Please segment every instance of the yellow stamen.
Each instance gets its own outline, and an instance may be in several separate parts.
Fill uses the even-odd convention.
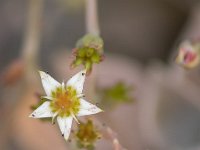
[[[53,92],[52,93],[53,100],[52,100],[50,105],[52,109],[52,111],[56,113],[57,112],[59,116],[63,117],[67,117],[71,115],[71,116],[74,115],[74,116],[78,113],[80,105],[80,100],[75,89],[71,87],[67,87],[67,88],[62,85],[62,86],[58,88]]]

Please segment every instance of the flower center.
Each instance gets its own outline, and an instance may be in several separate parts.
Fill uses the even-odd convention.
[[[52,100],[50,105],[53,112],[58,113],[59,116],[63,117],[67,117],[71,115],[73,113],[75,115],[77,114],[80,108],[80,100],[77,96],[77,93],[75,89],[71,87],[63,87],[65,88],[59,87],[53,92],[52,93],[53,100]]]

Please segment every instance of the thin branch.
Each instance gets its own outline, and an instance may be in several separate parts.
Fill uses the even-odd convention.
[[[106,125],[101,123],[97,118],[93,116],[85,117],[88,119],[92,119],[100,129],[102,131],[103,135],[104,138],[109,140],[109,142],[110,140],[113,146],[113,149],[116,150],[128,150],[121,145],[123,144],[120,144],[119,139],[118,140],[117,135],[115,131],[110,127]]]
[[[117,138],[116,134],[110,127],[106,126],[106,131],[109,136],[111,141],[113,145],[114,150],[126,150],[119,142],[118,138]]]
[[[95,35],[99,35],[100,33],[99,27],[98,16],[97,0],[86,0],[86,27],[87,33],[93,34]]]

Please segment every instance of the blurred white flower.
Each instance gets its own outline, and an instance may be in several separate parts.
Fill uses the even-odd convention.
[[[64,135],[65,140],[68,140],[71,129],[72,124],[72,120],[74,119],[78,122],[77,118],[75,117],[80,116],[89,115],[98,113],[102,111],[101,109],[83,99],[83,93],[82,95],[83,86],[85,79],[86,72],[85,70],[80,72],[75,75],[65,84],[64,82],[61,84],[54,79],[49,75],[43,71],[39,71],[44,89],[47,95],[42,98],[46,98],[48,101],[45,102],[36,109],[29,117],[36,118],[45,118],[52,117],[52,123],[57,117],[57,121],[61,131],[62,135],[63,137]]]

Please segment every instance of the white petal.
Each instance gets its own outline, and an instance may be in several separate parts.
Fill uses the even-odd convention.
[[[51,96],[52,91],[54,91],[57,87],[61,86],[59,82],[58,82],[48,74],[42,71],[39,71],[41,78],[43,86],[44,89],[47,95],[47,96]]]
[[[68,80],[67,85],[67,86],[71,86],[76,89],[79,94],[82,93],[84,81],[85,81],[86,70],[82,70],[84,71],[81,71],[75,75],[70,79]]]
[[[51,117],[55,114],[51,111],[50,104],[50,102],[47,101],[45,102],[34,111],[33,112],[30,116],[29,114],[29,117],[36,118],[44,118]]]
[[[77,115],[77,116],[81,116],[95,114],[101,112],[102,112],[102,110],[96,106],[90,103],[83,99],[80,99],[80,109]]]
[[[58,116],[57,119],[58,124],[60,128],[62,135],[63,137],[64,135],[65,140],[68,140],[70,134],[72,123],[73,118],[71,116],[69,117],[62,117]]]
[[[64,91],[65,87],[65,83],[63,81],[61,85],[62,85],[62,91]]]

